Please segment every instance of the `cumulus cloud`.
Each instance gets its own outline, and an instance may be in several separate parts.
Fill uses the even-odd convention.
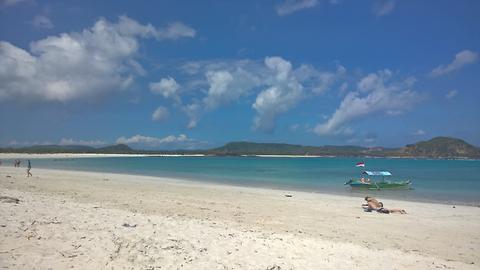
[[[126,137],[121,137],[116,140],[116,143],[121,144],[133,145],[139,147],[153,148],[172,149],[177,149],[181,148],[186,149],[192,149],[201,147],[206,145],[206,142],[199,141],[189,138],[186,134],[181,134],[177,136],[172,135],[161,138],[141,135],[136,135],[128,138]]]
[[[160,106],[153,112],[152,116],[152,120],[155,121],[163,121],[167,119],[169,115],[168,109],[162,106]]]
[[[281,16],[288,15],[295,12],[305,9],[311,8],[317,5],[318,4],[318,0],[285,0],[285,1],[275,7],[277,14]]]
[[[377,16],[382,16],[390,14],[394,9],[396,4],[396,0],[377,0],[374,4],[373,9],[373,13]]]
[[[176,80],[171,77],[166,77],[168,78],[163,78],[158,82],[149,84],[150,89],[153,93],[162,95],[166,99],[170,98],[176,101],[176,102],[180,102],[180,97],[178,94],[178,90],[180,89],[180,85],[176,82]]]
[[[257,111],[257,115],[254,119],[254,128],[259,129],[263,131],[270,132],[275,128],[275,121],[278,115],[286,112],[297,105],[297,104],[303,97],[303,87],[294,76],[291,75],[291,63],[279,57],[267,57],[265,60],[265,65],[271,70],[275,72],[274,77],[275,79],[271,81],[271,86],[259,93],[252,107]]]
[[[25,50],[5,41],[0,41],[0,94],[0,102],[8,99],[34,101],[47,101],[66,102],[79,99],[86,99],[128,88],[134,82],[134,76],[139,69],[139,64],[134,60],[137,54],[140,38],[156,38],[157,40],[174,39],[185,37],[192,37],[196,34],[194,30],[180,23],[175,23],[163,28],[156,28],[149,24],[143,25],[125,16],[120,16],[118,22],[113,23],[103,19],[98,20],[93,26],[80,32],[64,33],[57,36],[51,36],[31,43],[29,51]]]
[[[59,145],[80,145],[96,147],[106,145],[107,143],[103,141],[99,140],[77,140],[70,138],[62,138],[59,143]]]
[[[51,29],[54,27],[54,26],[50,19],[44,15],[38,15],[34,17],[32,21],[32,25],[38,28]]]
[[[338,82],[345,77],[346,73],[346,68],[340,65],[338,66],[336,71],[333,72],[329,71],[321,71],[316,69],[310,65],[301,65],[299,69],[294,70],[294,75],[305,87],[310,88],[313,93],[317,94],[321,94],[331,88],[334,84]]]
[[[454,90],[449,91],[445,96],[446,99],[451,99],[458,95],[458,91],[454,89]]]
[[[304,96],[321,94],[334,86],[346,74],[346,69],[339,65],[335,71],[321,71],[309,65],[300,65],[296,70],[290,62],[280,57],[268,57],[262,61],[245,60],[233,61],[214,61],[190,62],[182,65],[181,70],[194,78],[184,83],[185,88],[206,89],[200,93],[206,93],[203,98],[195,100],[189,104],[183,106],[183,111],[191,118],[188,127],[192,128],[196,126],[199,120],[204,113],[237,101],[241,98],[256,94],[255,102],[251,105],[257,114],[254,120],[253,127],[259,130],[270,132],[275,128],[275,121],[279,115],[288,111],[296,106]]]
[[[259,84],[258,78],[254,75],[240,68],[238,68],[231,72],[224,70],[207,72],[206,76],[209,87],[207,95],[204,99],[204,102],[208,109],[214,109],[221,105],[226,105],[238,99],[242,96],[248,94],[250,90]]]
[[[446,65],[441,65],[433,69],[430,74],[431,77],[438,77],[449,73],[462,68],[463,67],[469,64],[476,62],[478,59],[478,53],[470,51],[471,50],[464,50],[456,54],[454,60],[450,63]]]
[[[421,100],[421,95],[409,89],[412,80],[392,81],[393,73],[389,70],[384,70],[370,74],[360,80],[357,85],[358,90],[347,94],[335,112],[326,122],[319,124],[315,127],[314,132],[320,135],[344,134],[352,131],[346,125],[354,120],[359,119],[373,113],[383,113],[393,115],[399,114],[411,108],[413,105]]]

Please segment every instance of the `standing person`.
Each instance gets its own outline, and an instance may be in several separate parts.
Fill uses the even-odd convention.
[[[31,169],[31,164],[30,160],[28,160],[27,175],[27,177],[33,176],[30,171]]]

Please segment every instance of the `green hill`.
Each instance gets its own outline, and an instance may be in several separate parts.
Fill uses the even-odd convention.
[[[134,153],[139,151],[134,150],[127,145],[125,144],[116,144],[118,145],[113,145],[100,148],[96,149],[98,153],[117,153],[115,154],[124,153]]]
[[[448,137],[436,137],[432,139],[427,141],[422,141],[414,144],[408,145],[399,151],[405,155],[415,156],[430,157],[437,158],[444,157],[442,158],[463,157],[480,157],[480,153],[479,149],[461,139]]]
[[[271,143],[232,142],[218,148],[208,150],[208,154],[221,155],[309,155],[332,156],[366,156],[387,157],[392,156],[415,157],[446,158],[480,158],[480,150],[460,139],[445,137],[437,137],[428,141],[424,141],[409,145],[402,148],[388,148],[378,147],[370,148],[355,146],[307,146],[287,144]]]
[[[350,155],[354,156],[362,154],[368,150],[368,148],[353,146],[306,146],[289,144],[273,143],[236,142],[231,142],[221,147],[209,150],[209,154],[222,155]]]

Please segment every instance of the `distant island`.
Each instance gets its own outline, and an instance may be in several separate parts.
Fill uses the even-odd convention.
[[[399,148],[372,147],[350,146],[335,146],[331,145],[321,146],[308,146],[277,143],[231,142],[221,147],[211,149],[199,150],[136,150],[124,144],[120,144],[97,148],[87,146],[73,145],[62,146],[60,145],[39,145],[17,148],[0,148],[0,153],[85,153],[108,154],[128,154],[171,155],[191,155],[195,154],[219,156],[243,156],[266,155],[309,156],[330,156],[373,157],[404,157],[427,158],[480,158],[480,148],[474,146],[461,139],[449,137],[436,137],[427,141],[422,141]]]

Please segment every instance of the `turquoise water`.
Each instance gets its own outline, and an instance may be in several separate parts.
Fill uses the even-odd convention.
[[[472,204],[476,205],[480,204],[480,160],[437,160],[415,159],[390,159],[378,158],[366,159],[344,158],[277,158],[243,157],[117,157],[113,158],[46,159],[40,159],[32,160],[32,167],[122,173],[155,176],[161,176],[192,180],[230,184],[242,186],[268,187],[358,196],[364,194],[409,200]],[[361,170],[353,165],[359,161],[365,161],[368,170],[390,170],[393,174],[392,180],[413,180],[413,190],[378,191],[358,191],[342,184],[351,177],[359,177]]]

